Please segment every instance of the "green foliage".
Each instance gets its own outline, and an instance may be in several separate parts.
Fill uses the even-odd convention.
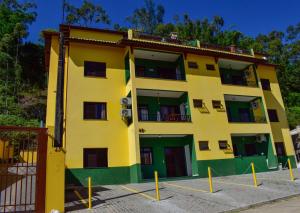
[[[153,0],[146,0],[144,1],[145,5],[142,7],[134,10],[133,14],[126,19],[132,26],[134,28],[150,34],[154,33],[155,29],[158,25],[163,23],[163,19],[165,11],[163,6],[161,5],[156,6]]]
[[[36,14],[34,10],[36,8],[35,3],[12,0],[4,0],[0,2],[0,125],[38,126],[38,120],[44,119],[45,115],[45,102],[40,102],[42,95],[36,95],[41,93],[45,86],[45,80],[43,48],[42,46],[30,43],[23,44],[23,40],[28,34],[28,26],[36,19]],[[28,97],[35,97],[36,99],[32,98],[28,100]]]
[[[29,119],[29,120],[19,116],[13,115],[0,115],[0,127],[1,125],[16,126],[21,126],[34,127],[38,127],[39,125],[39,121],[36,119]]]
[[[291,128],[295,128],[298,124],[299,126],[300,116],[300,107],[299,105],[297,106],[288,108],[287,110],[288,120]]]
[[[100,5],[96,5],[89,1],[85,0],[84,0],[82,5],[78,8],[68,3],[65,3],[64,7],[67,15],[66,16],[66,23],[69,24],[77,24],[82,25],[82,24],[86,27],[91,24],[96,23],[102,23],[107,24],[111,23],[109,17],[104,9]]]

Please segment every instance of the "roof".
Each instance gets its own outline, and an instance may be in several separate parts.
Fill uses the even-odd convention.
[[[59,27],[61,31],[65,30],[76,29],[88,31],[101,32],[107,33],[116,34],[127,36],[127,32],[120,31],[107,29],[103,29],[87,27],[78,26],[70,25],[61,24]]]
[[[189,53],[198,55],[209,56],[217,58],[223,58],[235,60],[246,61],[250,62],[264,65],[269,66],[277,66],[277,65],[269,63],[266,58],[259,58],[247,53],[243,52],[234,52],[228,51],[228,48],[216,48],[210,47],[213,45],[205,45],[198,47],[194,46],[190,46],[183,44],[179,43],[163,42],[159,40],[151,40],[135,38],[128,38],[128,33],[114,30],[85,27],[69,25],[60,25],[60,31],[64,33],[65,37],[65,44],[69,46],[69,42],[86,43],[96,45],[118,47],[125,48],[123,47],[129,46],[135,48],[140,48],[164,50],[166,51],[183,53],[185,55]],[[78,37],[70,37],[70,29],[76,29],[95,32],[101,32],[122,35],[124,36],[118,41],[111,41]],[[47,38],[54,36],[59,36],[59,32],[48,31],[44,31],[43,34],[45,38],[45,49],[47,49]],[[45,57],[49,50],[45,50]],[[256,54],[261,55],[261,52]],[[46,61],[46,67],[47,65],[47,59]],[[157,36],[154,37],[157,38]],[[49,44],[49,38],[48,41]]]

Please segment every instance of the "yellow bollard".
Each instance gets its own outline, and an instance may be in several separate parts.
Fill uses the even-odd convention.
[[[210,192],[213,193],[213,187],[212,180],[211,169],[212,168],[208,167],[208,172],[209,184]]]
[[[155,178],[155,183],[156,191],[156,195],[157,201],[160,201],[159,184],[158,181],[158,172],[156,171],[154,172]]]
[[[91,177],[88,177],[88,209],[92,209],[92,196],[91,181]]]
[[[253,179],[254,187],[257,187],[257,180],[255,170],[254,163],[253,162],[251,163],[252,173]]]
[[[290,176],[291,181],[294,181],[294,178],[291,164],[290,159],[288,159],[288,164],[289,168]]]

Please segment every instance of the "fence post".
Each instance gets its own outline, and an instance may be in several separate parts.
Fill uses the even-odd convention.
[[[91,177],[88,177],[88,209],[92,209],[92,196],[91,181]]]
[[[208,167],[208,173],[209,183],[210,193],[213,193],[213,187],[212,180],[211,169],[212,168]]]
[[[156,170],[154,173],[155,179],[155,183],[156,193],[156,197],[157,201],[160,201],[159,184],[158,181],[158,173]]]
[[[288,161],[288,165],[290,174],[290,177],[291,181],[294,181],[294,178],[291,164],[290,159],[286,160]]]
[[[251,163],[252,173],[253,179],[254,187],[257,187],[257,180],[255,170],[254,163],[253,162]]]

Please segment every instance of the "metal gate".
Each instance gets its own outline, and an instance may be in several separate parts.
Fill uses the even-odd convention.
[[[46,161],[47,149],[47,128],[32,128],[8,126],[0,126],[0,207],[0,212],[45,212]]]

